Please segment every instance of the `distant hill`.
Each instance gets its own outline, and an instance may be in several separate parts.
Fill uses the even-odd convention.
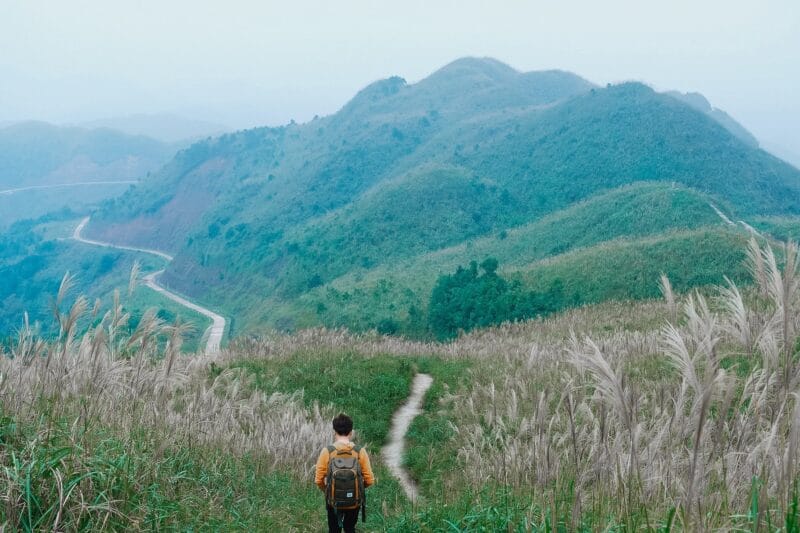
[[[132,135],[142,135],[168,143],[191,141],[215,135],[219,135],[230,129],[222,125],[210,122],[188,118],[170,113],[157,113],[155,114],[137,114],[120,117],[113,117],[85,122],[79,125],[88,128],[108,128]]]
[[[521,73],[493,59],[462,58],[413,85],[396,76],[373,83],[361,91],[336,114],[303,124],[247,130],[196,143],[181,152],[151,179],[107,205],[93,219],[88,232],[98,237],[167,249],[177,256],[162,279],[177,289],[226,309],[245,332],[269,326],[291,328],[322,323],[372,327],[377,316],[362,321],[363,315],[380,308],[387,318],[400,321],[409,309],[401,302],[413,300],[424,314],[425,291],[452,262],[430,263],[422,258],[462,247],[458,262],[497,254],[508,263],[519,263],[507,249],[512,237],[582,205],[607,214],[588,229],[593,238],[586,242],[574,221],[546,227],[552,244],[538,242],[537,260],[558,256],[577,246],[600,246],[611,239],[641,238],[643,223],[660,212],[645,234],[684,249],[667,235],[678,228],[716,228],[721,222],[709,205],[710,201],[733,217],[800,214],[800,171],[759,149],[695,97],[678,97],[658,93],[637,82],[599,88],[572,73],[555,71]],[[362,306],[362,318],[343,321],[344,295]],[[704,276],[684,275],[688,285],[713,278],[714,261],[701,264]],[[639,219],[615,215],[615,209],[635,209]],[[383,278],[395,280],[388,295],[379,283]],[[375,279],[378,285],[358,288],[360,280]],[[719,238],[719,247],[739,240]],[[618,189],[628,200],[607,193]],[[352,279],[352,291],[341,284]]]
[[[755,148],[759,148],[759,142],[753,135],[727,113],[721,109],[713,108],[706,98],[701,93],[683,93],[676,91],[668,91],[666,94],[678,99],[713,118],[734,135],[747,144]]]
[[[61,127],[41,122],[20,122],[0,129],[0,189],[59,183],[99,180],[129,180],[143,178],[150,172],[159,168],[176,152],[172,146],[143,136],[135,136],[108,129],[91,129],[72,127]]]

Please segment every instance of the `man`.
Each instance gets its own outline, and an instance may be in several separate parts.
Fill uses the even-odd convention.
[[[363,486],[368,487],[374,484],[375,480],[371,467],[369,457],[365,449],[357,446],[351,441],[353,433],[353,420],[345,414],[340,414],[333,419],[334,440],[333,445],[322,449],[316,464],[315,483],[322,491],[326,492],[329,471],[332,456],[339,457],[357,457],[361,475],[363,479]],[[330,504],[326,496],[326,505],[329,529],[329,533],[340,533],[343,525],[345,533],[354,533],[359,511],[359,508],[336,511]]]

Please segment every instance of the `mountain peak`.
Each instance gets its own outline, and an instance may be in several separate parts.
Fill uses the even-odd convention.
[[[394,76],[376,81],[370,84],[358,92],[345,106],[342,111],[346,113],[355,109],[359,109],[366,105],[369,105],[396,94],[401,90],[408,86],[406,80],[399,76]]]
[[[462,57],[444,66],[432,74],[428,79],[458,78],[473,77],[481,77],[490,79],[494,81],[501,81],[519,75],[519,72],[508,65],[495,59],[487,57]]]

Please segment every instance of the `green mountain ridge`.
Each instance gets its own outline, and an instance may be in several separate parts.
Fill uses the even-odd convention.
[[[575,75],[560,71],[521,73],[493,59],[466,58],[451,63],[418,83],[408,84],[399,76],[376,82],[361,91],[336,114],[301,124],[247,130],[198,143],[181,152],[157,174],[105,206],[92,220],[88,233],[101,239],[160,248],[176,255],[162,278],[168,285],[219,307],[239,321],[244,332],[272,325],[289,328],[326,322],[326,312],[305,306],[309,294],[363,271],[381,268],[388,272],[433,253],[520,228],[612,190],[638,182],[661,182],[682,191],[693,201],[675,208],[676,220],[699,213],[705,224],[719,224],[709,201],[738,217],[800,214],[800,171],[742,140],[705,110],[635,82],[599,88]],[[595,235],[592,245],[628,235],[642,236],[635,224],[621,220]],[[554,232],[550,256],[574,246]],[[644,232],[654,235],[676,227],[667,217]],[[476,255],[503,255],[503,245],[480,247]],[[423,286],[430,286],[441,271],[425,270]],[[641,189],[642,202],[657,200]]]
[[[723,232],[736,236],[737,243],[746,238],[746,233],[727,228],[710,205],[708,197],[690,189],[659,183],[635,183],[591,198],[528,224],[488,237],[484,237],[401,261],[396,264],[356,270],[304,294],[288,309],[282,309],[279,302],[275,302],[276,313],[270,305],[253,321],[289,325],[293,317],[302,317],[296,327],[311,325],[319,321],[332,326],[357,324],[361,330],[376,327],[381,320],[403,321],[407,319],[409,308],[426,311],[428,296],[438,276],[451,272],[473,260],[479,261],[491,256],[499,260],[504,274],[511,275],[550,268],[550,264],[568,264],[584,254],[632,243],[633,248],[650,245],[652,239],[668,242],[687,232]],[[651,290],[637,289],[630,294],[653,296],[659,274],[670,269],[680,272],[676,265],[689,258],[677,257],[661,266],[655,262],[648,262],[647,267],[653,275],[643,281]],[[738,274],[739,268],[721,260],[719,267],[710,267],[706,260],[702,268],[723,274],[722,266]],[[684,282],[687,276],[682,273],[675,282],[684,288],[692,286],[691,280]],[[588,269],[587,276],[599,274],[602,268]],[[711,246],[711,254],[718,253],[725,247]],[[620,297],[620,291],[608,291],[609,296]],[[731,252],[741,256],[743,246]],[[602,274],[614,277],[613,269]]]

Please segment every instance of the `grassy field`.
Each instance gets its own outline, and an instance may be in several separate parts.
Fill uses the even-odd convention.
[[[746,281],[746,272],[742,265],[748,233],[716,224],[690,229],[677,228],[673,231],[651,235],[623,237],[604,242],[592,243],[589,231],[583,234],[589,245],[566,250],[554,256],[548,256],[549,246],[560,241],[552,240],[546,224],[534,224],[531,230],[507,237],[510,253],[496,256],[501,262],[501,274],[512,280],[518,280],[525,289],[541,295],[557,310],[613,299],[619,300],[649,298],[659,296],[658,276],[666,272],[680,290],[722,282],[725,274],[739,281]],[[399,265],[391,270],[382,268],[343,278],[314,290],[291,305],[277,302],[269,306],[262,319],[280,327],[283,318],[296,317],[297,327],[309,327],[321,323],[329,327],[348,327],[359,330],[378,328],[382,321],[393,321],[402,333],[423,337],[429,334],[425,323],[431,292],[438,276],[466,265],[472,260],[482,261],[490,256],[480,241],[473,247],[460,247],[448,253],[436,253],[414,262]]]
[[[117,334],[124,313],[111,314],[82,338],[75,336],[81,305],[63,311],[61,337],[43,343],[26,330],[0,361],[0,480],[6,489],[0,496],[0,525],[16,530],[191,530],[320,531],[324,518],[321,495],[311,482],[315,456],[331,437],[329,419],[340,410],[355,416],[358,442],[367,445],[379,482],[369,493],[368,518],[363,531],[611,531],[726,530],[798,531],[797,471],[800,419],[798,351],[800,304],[797,249],[791,247],[776,254],[751,242],[747,261],[756,283],[744,293],[731,283],[692,293],[676,292],[662,280],[664,299],[606,303],[574,309],[548,318],[475,331],[448,343],[428,343],[341,330],[310,329],[293,334],[240,339],[218,356],[180,355],[179,331],[145,316],[130,336]],[[409,432],[405,463],[420,485],[423,498],[412,506],[386,470],[380,456],[393,411],[405,400],[414,373],[430,372],[435,382]]]

